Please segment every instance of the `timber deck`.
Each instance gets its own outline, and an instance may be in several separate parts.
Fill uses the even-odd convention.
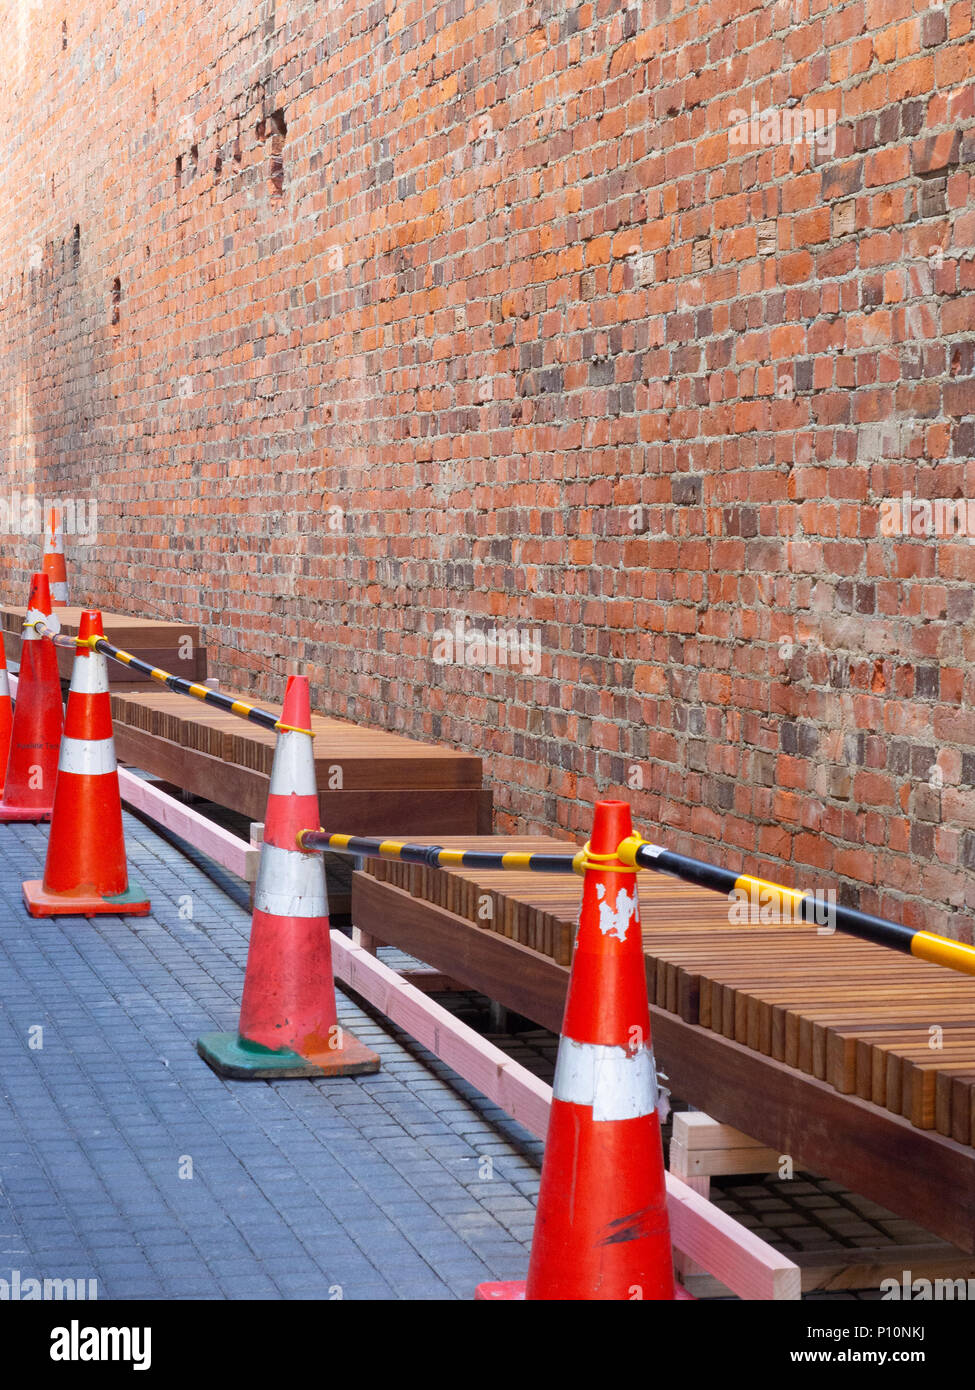
[[[975,1150],[972,1146],[975,1093],[975,982],[958,974],[840,934],[821,935],[810,925],[731,926],[724,897],[661,875],[640,874],[641,919],[657,1057],[675,1095],[794,1159],[796,1166],[826,1173],[971,1252],[975,1249]],[[353,880],[352,919],[367,936],[411,952],[426,963],[555,1032],[560,1026],[582,881],[520,873],[429,868],[390,861],[371,861]],[[557,839],[492,837],[463,843],[472,848],[571,851],[573,847]]]
[[[355,835],[393,834],[487,833],[491,828],[492,793],[482,787],[482,762],[479,757],[314,713],[314,751],[322,824]],[[264,816],[276,735],[251,723],[161,688],[112,693],[112,710],[116,748],[119,759],[259,822]]]
[[[114,645],[152,664],[188,680],[203,681],[207,675],[207,654],[197,625],[124,615],[102,611],[105,637]],[[20,660],[23,625],[27,611],[24,607],[2,606],[0,616],[7,658],[14,663]],[[114,661],[108,661],[109,685],[120,688],[152,687],[150,678]],[[82,607],[66,606],[54,610],[65,635],[77,636]],[[56,650],[59,672],[63,680],[69,680],[74,656],[70,649],[59,646]]]

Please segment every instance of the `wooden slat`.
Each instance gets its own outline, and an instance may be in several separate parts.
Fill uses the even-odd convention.
[[[143,660],[187,679],[201,681],[207,676],[207,654],[196,625],[153,619],[135,618],[106,611],[102,613],[104,630],[109,641]],[[25,607],[0,606],[0,623],[8,661],[20,662],[23,622],[26,616]],[[109,684],[114,686],[153,688],[150,678],[114,661],[108,661]],[[82,608],[71,606],[57,609],[57,616],[63,632],[71,636],[77,635]],[[74,655],[69,648],[58,647],[56,651],[59,673],[64,680],[70,678]]]
[[[365,791],[481,789],[483,764],[479,757],[345,721],[313,715],[315,767],[322,790],[336,784],[342,791]],[[224,713],[175,692],[153,688],[146,692],[127,691],[113,694],[112,707],[115,725],[134,728],[269,777],[275,744],[275,734],[230,713]],[[262,703],[222,688],[221,694],[255,703]]]

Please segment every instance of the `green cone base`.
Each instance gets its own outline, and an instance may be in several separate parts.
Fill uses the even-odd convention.
[[[340,1030],[340,1045],[308,1059],[289,1049],[273,1050],[240,1038],[238,1033],[212,1033],[201,1036],[197,1042],[197,1052],[217,1074],[233,1079],[248,1080],[263,1080],[356,1075],[374,1073],[380,1069],[380,1058],[344,1028]]]
[[[150,902],[139,885],[130,882],[128,889],[124,893],[107,897],[94,894],[57,894],[44,891],[42,880],[32,880],[22,883],[22,894],[29,913],[34,917],[111,915],[130,916],[144,916],[150,912]]]

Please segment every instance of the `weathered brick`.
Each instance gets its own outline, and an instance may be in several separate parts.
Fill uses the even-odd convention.
[[[721,858],[729,845],[836,872],[875,873],[882,845],[915,912],[965,825],[953,801],[935,835],[901,801],[949,744],[972,748],[974,546],[879,534],[880,500],[959,487],[975,452],[971,7],[870,0],[786,24],[783,7],[752,7],[726,31],[733,81],[687,29],[687,12],[659,5],[649,28],[633,8],[578,6],[545,21],[522,10],[422,0],[271,7],[259,22],[225,0],[192,12],[167,0],[96,0],[86,29],[35,3],[0,23],[11,75],[0,97],[6,146],[0,209],[0,430],[10,490],[98,497],[101,548],[68,541],[69,563],[92,602],[201,623],[215,676],[272,703],[292,661],[309,667],[322,710],[484,753],[502,829],[546,824],[584,834],[594,794],[625,794],[647,822],[665,813],[674,838]],[[474,623],[545,629],[541,673],[436,666],[431,635],[463,613]],[[22,600],[36,537],[6,533],[4,598]],[[820,766],[838,815],[822,837]],[[889,757],[856,735],[858,722],[892,740]],[[642,791],[619,784],[638,757],[649,765]],[[829,114],[828,139],[811,139],[801,121]],[[771,114],[751,122],[751,95]],[[947,622],[959,645],[937,645]]]
[[[911,169],[915,175],[927,175],[942,171],[958,163],[961,146],[961,133],[956,130],[941,133],[915,142],[911,148]]]

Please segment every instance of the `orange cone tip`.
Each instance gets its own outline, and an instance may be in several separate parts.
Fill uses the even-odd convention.
[[[42,564],[42,570],[48,577],[50,585],[51,601],[54,606],[66,606],[69,601],[62,529],[57,508],[51,507],[48,512],[47,523],[44,536]]]

